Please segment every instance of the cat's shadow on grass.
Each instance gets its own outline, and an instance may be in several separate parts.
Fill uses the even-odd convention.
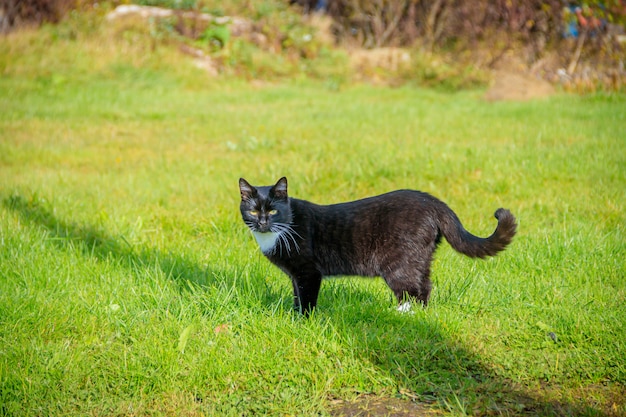
[[[324,312],[323,307],[315,314],[327,314],[342,333],[349,334],[360,355],[395,380],[405,404],[397,398],[382,399],[365,396],[355,402],[340,403],[330,412],[335,415],[375,416],[383,412],[388,414],[391,406],[396,416],[420,415],[423,410],[427,416],[430,404],[446,404],[454,414],[479,415],[552,415],[556,416],[579,415],[599,416],[605,413],[587,405],[556,401],[547,401],[507,379],[496,375],[478,356],[446,334],[437,322],[427,314],[401,314],[395,311],[381,312],[380,308],[360,308],[355,307],[348,312],[342,307],[332,307]],[[17,213],[24,221],[43,228],[50,234],[52,243],[62,249],[81,249],[85,255],[104,261],[110,259],[130,269],[159,266],[163,273],[185,288],[188,281],[201,285],[211,285],[219,272],[201,266],[174,254],[151,249],[136,249],[122,238],[110,235],[96,227],[64,221],[58,218],[46,203],[16,195],[2,199],[4,207]],[[351,300],[363,300],[372,296],[358,285],[341,285],[343,293],[335,303],[350,304]],[[267,293],[264,301],[269,305],[277,301],[273,298],[281,295]],[[334,298],[323,286],[321,297]],[[417,408],[410,404],[422,404]]]
[[[376,307],[343,306],[337,307],[333,305],[356,300],[365,300],[373,298],[365,287],[345,283],[337,283],[325,291],[323,284],[320,300],[332,305],[325,310],[323,305],[315,314],[326,314],[341,334],[350,334],[350,343],[363,359],[367,360],[396,382],[399,396],[410,402],[427,405],[436,409],[443,405],[455,415],[558,416],[606,416],[605,412],[592,406],[588,401],[573,402],[561,399],[548,398],[540,389],[529,389],[504,376],[498,375],[491,366],[470,348],[446,332],[434,314],[430,314],[428,310],[438,308],[434,304],[420,311],[421,306],[413,305],[415,312],[401,313],[392,307],[386,308],[375,300],[372,304],[380,304]],[[408,406],[405,413],[396,398],[389,398],[390,404],[386,406],[380,397],[372,401],[370,396],[365,395],[354,403],[340,403],[334,415],[374,416],[391,407],[395,410],[394,416],[404,416],[415,415],[416,409]],[[417,415],[432,415],[427,413],[418,411]],[[334,296],[339,290],[343,294]]]

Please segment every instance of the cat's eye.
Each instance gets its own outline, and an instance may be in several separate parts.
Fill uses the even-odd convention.
[[[270,210],[269,213],[271,215],[275,215],[279,212],[277,210],[273,209],[274,210]]]
[[[256,210],[250,210],[249,212],[252,216],[256,216],[258,215],[258,211]]]

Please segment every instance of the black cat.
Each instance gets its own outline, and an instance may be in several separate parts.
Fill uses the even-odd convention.
[[[393,291],[399,303],[399,310],[404,311],[410,308],[409,299],[418,300],[426,305],[431,291],[430,268],[433,254],[443,235],[454,249],[468,256],[482,258],[495,255],[510,243],[516,231],[515,217],[508,210],[501,208],[494,213],[499,225],[489,238],[479,238],[465,230],[454,212],[443,202],[426,193],[412,190],[400,190],[377,196],[340,204],[320,205],[289,197],[287,191],[287,179],[283,177],[273,186],[252,186],[243,178],[239,180],[241,199],[240,209],[243,220],[251,230],[265,256],[289,276],[293,284],[295,308],[307,316],[315,308],[322,279],[326,276],[343,275],[381,276]]]

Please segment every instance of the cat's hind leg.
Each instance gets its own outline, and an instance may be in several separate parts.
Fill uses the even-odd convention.
[[[419,302],[424,306],[427,306],[432,286],[429,276],[430,274],[430,268],[422,266],[421,268],[404,268],[392,271],[383,276],[384,280],[393,292],[398,302],[398,309],[402,312],[410,310],[410,301]]]

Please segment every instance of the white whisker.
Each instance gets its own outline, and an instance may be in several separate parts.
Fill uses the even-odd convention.
[[[274,223],[271,228],[272,232],[277,234],[278,240],[281,245],[281,256],[282,254],[282,247],[284,246],[287,252],[288,253],[292,251],[292,245],[299,254],[300,249],[295,236],[301,237],[289,224],[281,223]]]
[[[279,238],[280,242],[284,242],[283,243],[286,248],[288,254],[291,250],[289,243],[284,234],[280,233],[282,234],[279,234]],[[282,254],[282,244],[280,248],[281,252],[281,256]]]
[[[289,251],[291,250],[291,245],[288,239],[291,239],[296,250],[299,254],[300,249],[295,236],[302,238],[289,224],[281,223],[275,223],[274,226],[281,236],[282,240]]]

